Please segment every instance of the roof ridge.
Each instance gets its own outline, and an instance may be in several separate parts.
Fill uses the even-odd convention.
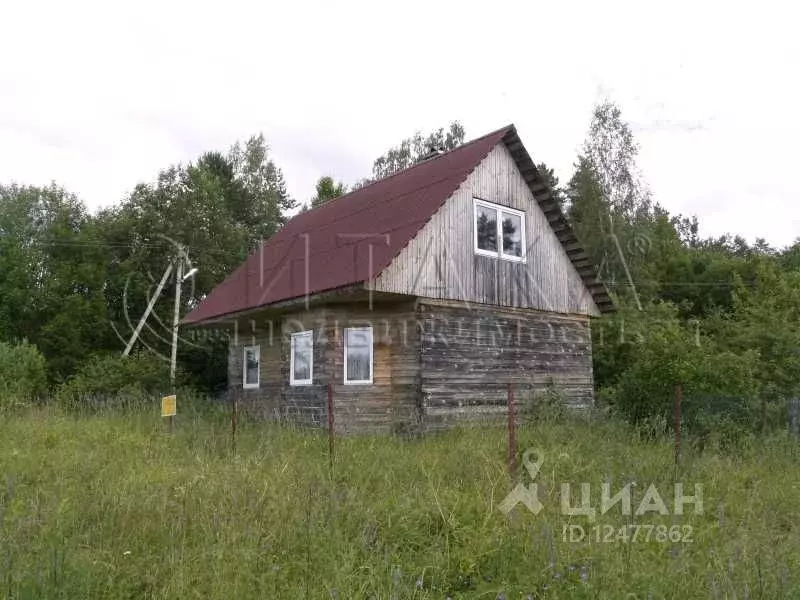
[[[373,180],[363,186],[348,192],[342,195],[327,201],[321,205],[299,213],[295,217],[311,213],[327,206],[334,200],[338,201],[351,195],[366,189],[376,184],[385,182],[390,179],[399,175],[404,174],[422,165],[428,165],[455,152],[477,143],[502,132],[512,131],[516,129],[514,123],[510,124],[464,143],[433,158],[419,161],[405,168],[378,179]]]

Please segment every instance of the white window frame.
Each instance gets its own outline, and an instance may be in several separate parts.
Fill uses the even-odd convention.
[[[306,330],[300,332],[292,333],[291,336],[290,361],[290,385],[294,386],[301,385],[311,385],[313,381],[313,330]],[[296,340],[302,337],[309,337],[311,342],[310,347],[311,353],[309,363],[309,379],[296,379],[294,370],[295,364],[295,348]]]
[[[519,210],[475,198],[473,198],[473,244],[475,254],[516,262],[526,263],[526,215],[524,211]],[[496,212],[497,236],[497,251],[490,251],[479,248],[478,243],[477,212],[478,207],[488,208]],[[506,254],[503,250],[502,223],[503,221],[502,217],[503,213],[520,217],[521,223],[521,240],[522,256],[518,257],[513,255]]]
[[[343,381],[345,385],[369,385],[373,383],[374,363],[374,342],[373,329],[370,325],[363,327],[349,327],[344,329],[343,341],[344,341]],[[349,380],[347,375],[348,371],[347,367],[348,353],[347,341],[349,331],[368,331],[369,335],[369,349],[370,353],[369,368],[369,378],[365,380]]]
[[[260,345],[243,346],[243,370],[242,374],[243,378],[242,381],[244,389],[256,389],[260,387]],[[258,363],[257,376],[257,381],[254,383],[247,383],[247,353],[252,350],[255,350],[256,359]]]

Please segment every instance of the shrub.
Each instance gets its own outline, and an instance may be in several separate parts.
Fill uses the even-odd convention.
[[[58,389],[57,398],[61,405],[69,409],[88,409],[104,407],[126,407],[140,405],[155,396],[163,395],[170,389],[169,366],[165,361],[150,353],[143,352],[133,356],[103,355],[95,356],[82,366],[80,370]]]
[[[562,420],[567,414],[567,398],[563,390],[552,380],[545,389],[535,391],[525,399],[520,408],[520,415],[524,421],[554,422]]]
[[[747,401],[757,395],[756,375],[758,356],[753,350],[738,353],[723,349],[710,338],[701,336],[681,323],[673,306],[661,305],[650,315],[640,317],[640,330],[628,340],[627,365],[618,381],[602,396],[612,403],[615,410],[634,423],[660,416],[671,422],[675,384],[682,383],[685,398],[709,396],[741,398]]]
[[[47,390],[46,365],[45,359],[35,346],[25,342],[16,345],[0,342],[0,408],[6,408],[16,405],[26,403],[45,394]]]

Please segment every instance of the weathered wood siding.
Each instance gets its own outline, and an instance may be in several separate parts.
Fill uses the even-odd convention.
[[[326,345],[324,336],[326,332],[326,316],[324,308],[315,308],[307,311],[285,314],[279,318],[281,337],[282,416],[288,422],[304,426],[325,426],[327,422],[327,386],[330,374],[326,366]],[[291,333],[313,330],[313,346],[312,385],[290,385]]]
[[[550,387],[561,392],[570,407],[580,409],[587,408],[593,405],[593,380],[589,318],[585,316],[569,316],[523,309],[505,308],[436,301],[421,301],[419,308],[421,335],[421,390],[424,421],[427,429],[443,427],[457,421],[506,415],[508,383],[513,384],[517,403],[523,405]]]
[[[420,421],[419,390],[419,336],[414,301],[400,304],[374,305],[371,311],[367,304],[331,306],[326,309],[325,363],[332,374],[337,432],[381,431],[403,432],[416,430]],[[369,385],[344,385],[344,328],[370,325],[373,329],[373,383]]]
[[[377,290],[441,299],[461,300],[512,307],[530,308],[566,314],[599,315],[591,295],[552,229],[505,145],[496,146],[402,252],[395,259],[368,287]],[[474,254],[473,197],[524,211],[526,215],[526,263],[520,263]]]
[[[228,371],[229,392],[235,396],[242,410],[260,418],[269,419],[279,418],[282,408],[283,381],[281,372],[282,366],[280,331],[280,323],[271,327],[267,323],[253,320],[235,328],[229,340]],[[260,349],[260,388],[243,388],[243,375],[244,347],[258,345]]]
[[[405,432],[417,430],[420,422],[419,369],[420,347],[414,300],[401,303],[381,304],[356,303],[333,305],[269,317],[257,317],[237,327],[238,335],[232,336],[229,353],[229,389],[240,398],[244,409],[256,416],[270,418],[279,417],[287,422],[305,426],[327,426],[327,384],[332,382],[335,411],[335,425],[337,432],[345,433],[369,431]],[[344,384],[344,328],[370,325],[373,329],[373,384]],[[312,383],[308,385],[290,385],[291,333],[313,330],[313,362]],[[243,347],[253,344],[261,344],[261,386],[257,389],[242,389]]]

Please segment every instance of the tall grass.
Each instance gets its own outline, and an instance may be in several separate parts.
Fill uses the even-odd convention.
[[[626,426],[612,422],[526,425],[519,432],[519,448],[537,447],[544,459],[536,479],[544,509],[536,516],[520,506],[507,516],[497,507],[513,486],[506,471],[506,437],[501,429],[458,430],[414,440],[383,437],[351,437],[337,440],[334,470],[329,470],[326,434],[253,423],[240,424],[234,453],[224,416],[198,415],[178,420],[171,436],[154,415],[133,411],[123,415],[68,416],[46,408],[0,418],[0,598],[384,598],[388,599],[467,598],[622,598],[784,598],[800,596],[800,510],[798,506],[800,448],[789,439],[761,440],[735,454],[687,453],[677,474],[669,440],[642,440]],[[634,509],[650,483],[655,484],[672,510],[672,483],[677,477],[691,491],[695,482],[703,485],[703,514],[625,516],[617,509],[597,518],[597,524],[618,527],[634,522],[693,527],[693,542],[623,541],[572,543],[561,536],[564,524],[591,526],[582,516],[562,516],[559,505],[560,483],[591,483],[595,507],[604,481],[615,490],[634,481]],[[530,480],[523,468],[521,482]]]

